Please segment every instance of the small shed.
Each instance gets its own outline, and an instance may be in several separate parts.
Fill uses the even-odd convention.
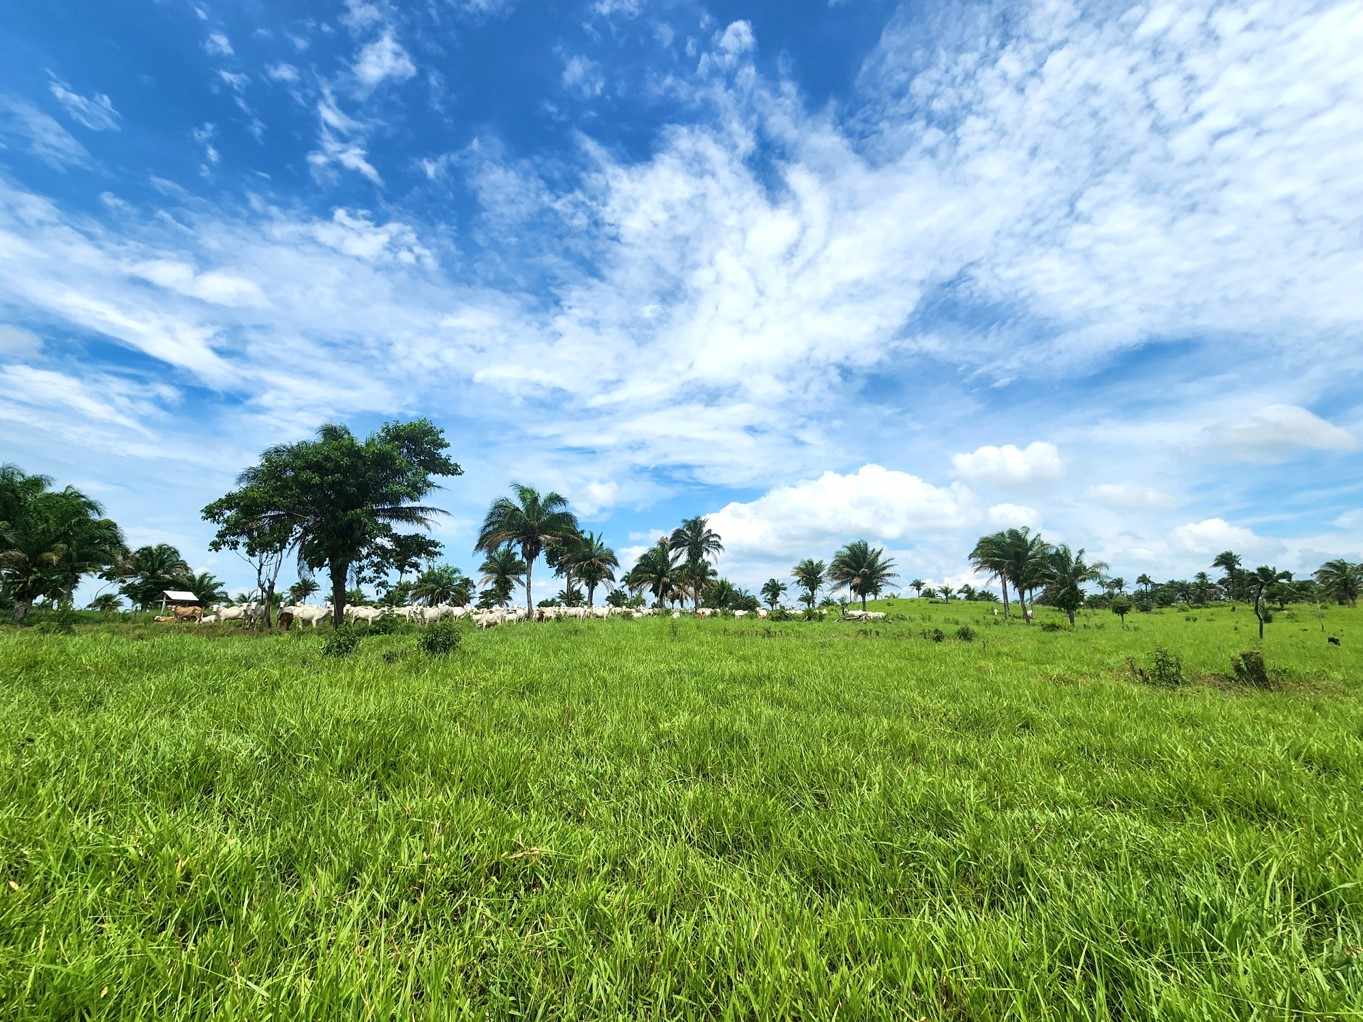
[[[167,607],[202,607],[201,602],[194,594],[186,591],[167,590],[162,592],[162,614],[166,611]]]

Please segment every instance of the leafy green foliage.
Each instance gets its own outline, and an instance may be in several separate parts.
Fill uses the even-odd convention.
[[[864,540],[858,540],[848,544],[837,553],[829,564],[828,577],[836,589],[846,589],[855,596],[860,597],[864,611],[868,598],[880,594],[895,576],[894,561],[886,557],[883,548],[873,548]]]
[[[1266,665],[1263,653],[1258,650],[1246,650],[1234,656],[1231,663],[1231,680],[1242,686],[1261,689],[1269,689],[1273,687],[1273,682]]]
[[[513,547],[517,549],[525,566],[522,573],[526,596],[526,609],[533,612],[534,606],[532,591],[534,562],[547,547],[554,547],[573,542],[579,534],[577,521],[569,509],[567,499],[555,492],[541,493],[533,488],[519,483],[512,483],[512,498],[499,498],[491,505],[481,528],[475,548],[490,555],[500,548]]]
[[[418,640],[419,648],[429,656],[436,657],[446,656],[458,649],[461,639],[461,632],[453,620],[441,619],[422,630]]]
[[[1181,661],[1176,655],[1161,647],[1154,650],[1150,655],[1148,665],[1141,664],[1134,658],[1128,658],[1127,663],[1133,677],[1142,684],[1165,688],[1175,688],[1183,686],[1186,682]]]
[[[350,624],[345,624],[333,630],[326,636],[323,642],[321,651],[324,656],[334,658],[343,658],[351,656],[357,649],[363,637],[359,629]]]

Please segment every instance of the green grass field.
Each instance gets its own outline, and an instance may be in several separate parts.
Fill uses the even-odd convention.
[[[898,601],[885,625],[672,620],[544,623],[470,634],[450,658],[426,658],[410,633],[368,637],[348,660],[323,657],[320,634],[258,636],[184,627],[82,625],[75,636],[0,631],[0,1018],[180,1018],[1303,1019],[1363,1016],[1363,610],[1296,608],[1276,616],[1263,647],[1278,687],[1258,692],[1224,682],[1232,655],[1255,644],[1254,616],[1245,608],[1132,614],[1125,630],[1111,613],[1081,616],[1077,632],[994,624],[987,607]],[[1125,662],[1160,645],[1180,655],[1191,684],[1171,691],[1133,682]],[[924,630],[974,625],[976,639],[931,642]]]

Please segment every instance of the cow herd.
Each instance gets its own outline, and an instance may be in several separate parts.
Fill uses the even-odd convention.
[[[530,620],[531,614],[526,608],[499,608],[484,610],[446,604],[430,606],[411,605],[389,608],[354,605],[345,606],[342,613],[348,622],[369,626],[385,616],[427,625],[443,619],[468,619],[478,628],[483,629]],[[654,616],[682,617],[685,613],[679,609],[604,607],[539,607],[534,612],[534,619],[540,621],[560,619],[570,620],[603,619],[623,617],[636,619]],[[285,628],[307,625],[314,628],[332,618],[332,607],[295,604],[279,609],[278,619]],[[257,626],[264,621],[264,605],[259,603],[243,603],[218,609],[201,617],[201,623],[215,623],[235,620]],[[771,612],[765,609],[722,611],[711,608],[702,608],[684,615],[705,618],[722,616],[768,618]],[[847,620],[872,622],[885,620],[885,613],[845,609],[842,616]]]

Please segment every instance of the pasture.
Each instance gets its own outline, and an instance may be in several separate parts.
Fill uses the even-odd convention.
[[[1255,645],[1255,620],[1246,607],[1132,614],[1125,629],[1112,613],[1081,613],[1076,632],[992,620],[989,605],[895,601],[885,623],[666,619],[554,622],[468,633],[450,657],[423,655],[411,630],[366,637],[348,658],[323,656],[324,631],[260,636],[224,627],[80,624],[73,636],[0,628],[0,1018],[172,1018],[1300,1019],[1358,1017],[1363,1006],[1363,611],[1298,606],[1276,616],[1262,645],[1275,687],[1258,691],[1228,681],[1231,656]],[[1189,684],[1168,690],[1134,681],[1126,658],[1145,660],[1158,645],[1178,655]]]

